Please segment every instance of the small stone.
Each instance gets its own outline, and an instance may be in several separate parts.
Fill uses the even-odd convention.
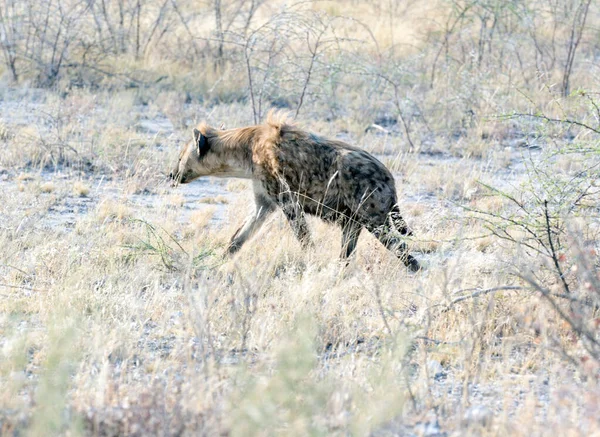
[[[492,410],[484,406],[472,406],[465,412],[463,420],[466,424],[470,425],[474,425],[489,426],[493,420],[494,414]]]
[[[437,420],[433,420],[426,422],[419,422],[414,426],[413,430],[416,436],[421,437],[445,437],[447,434],[441,430],[440,426]]]
[[[428,360],[427,363],[427,369],[428,375],[436,380],[440,380],[445,378],[446,376],[446,372],[445,372],[443,367],[439,361],[435,360]]]

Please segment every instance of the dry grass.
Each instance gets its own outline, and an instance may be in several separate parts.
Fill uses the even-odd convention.
[[[73,185],[73,193],[76,195],[80,197],[87,197],[89,194],[90,190],[89,186],[84,183],[80,181],[76,181]]]
[[[33,434],[56,433],[115,435],[230,433],[234,435],[313,434],[427,434],[426,428],[468,436],[510,432],[517,435],[545,434],[549,421],[561,429],[597,430],[597,421],[588,413],[597,392],[596,367],[568,367],[554,349],[554,338],[565,338],[564,347],[579,349],[569,330],[534,292],[509,289],[450,304],[469,290],[519,285],[510,266],[523,255],[489,236],[480,222],[469,220],[450,200],[500,214],[511,208],[504,199],[471,189],[477,179],[495,180],[503,168],[483,167],[466,158],[450,161],[408,154],[401,191],[411,198],[402,206],[418,238],[413,245],[429,252],[420,255],[427,269],[412,275],[368,234],[361,237],[356,258],[346,270],[336,260],[341,232],[314,219],[315,249],[303,253],[279,214],[232,261],[221,258],[225,244],[249,206],[247,184],[206,184],[224,194],[202,197],[201,202],[214,204],[185,216],[186,196],[203,188],[191,185],[182,194],[157,185],[144,195],[135,187],[148,185],[144,178],[175,153],[147,140],[158,156],[148,159],[146,142],[128,163],[113,163],[137,171],[107,180],[100,175],[83,184],[74,171],[38,185],[36,174],[12,172],[2,191],[1,272],[2,379],[1,424],[4,434],[28,428]],[[76,217],[70,231],[62,227],[61,205],[77,205],[90,202]],[[38,206],[39,196],[49,191],[61,195]],[[125,131],[114,141],[130,142]],[[574,164],[563,160],[561,166],[567,172]],[[226,209],[227,221],[213,217]],[[17,184],[33,187],[18,193]]]
[[[172,190],[164,180],[181,144],[190,137],[190,127],[203,119],[230,128],[252,123],[254,112],[237,45],[227,46],[232,58],[219,67],[214,62],[212,11],[189,16],[202,58],[193,58],[187,30],[167,19],[174,30],[137,60],[129,53],[107,55],[101,65],[111,74],[66,70],[53,91],[14,86],[0,88],[0,353],[0,435],[362,435],[385,436],[599,435],[600,431],[600,361],[584,332],[598,341],[598,256],[600,252],[597,195],[598,136],[592,130],[532,117],[511,116],[512,111],[579,120],[597,127],[597,108],[584,92],[565,99],[552,84],[561,80],[560,58],[550,69],[552,29],[545,24],[535,28],[544,54],[536,53],[529,40],[532,28],[490,34],[491,16],[474,14],[509,12],[473,2],[473,13],[450,34],[445,33],[463,2],[346,2],[306,3],[303,18],[340,16],[333,52],[322,53],[298,121],[306,128],[359,145],[381,159],[395,173],[401,208],[416,236],[408,242],[426,269],[413,275],[366,232],[361,235],[356,256],[346,268],[338,262],[341,230],[310,218],[315,247],[302,252],[282,214],[277,213],[233,259],[222,256],[227,243],[252,206],[251,184],[247,181],[202,180]],[[298,80],[288,77],[290,62],[278,60],[270,71],[256,50],[255,77],[266,91],[264,105],[296,110]],[[572,86],[598,87],[598,75],[591,74],[598,9],[594,6],[572,77]],[[554,259],[534,251],[547,244],[543,200],[552,203],[550,240],[562,243],[555,260],[564,274],[556,275]],[[275,0],[257,10],[256,27],[286,8]],[[299,65],[306,60],[305,37],[293,41]],[[589,193],[575,201],[569,194],[588,183]],[[387,74],[399,89],[398,99],[381,76]],[[568,35],[562,22],[554,35],[562,42]],[[528,246],[533,234],[541,237],[541,246]]]

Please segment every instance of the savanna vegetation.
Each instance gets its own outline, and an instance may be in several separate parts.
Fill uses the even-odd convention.
[[[590,0],[351,0],[284,2],[277,0],[0,0],[0,385],[0,435],[372,435],[376,436],[599,435],[600,423],[600,4]],[[229,239],[252,205],[248,181],[205,179],[173,190],[165,180],[178,151],[199,121],[232,127],[258,123],[275,107],[307,129],[360,146],[377,156],[395,174],[401,209],[415,235],[407,240],[425,269],[412,274],[370,235],[362,234],[354,260],[346,268],[338,262],[340,230],[311,219],[316,247],[303,252],[280,213],[233,258],[222,257]]]

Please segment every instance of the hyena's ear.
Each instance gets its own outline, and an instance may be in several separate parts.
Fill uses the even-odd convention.
[[[195,146],[196,144],[198,154],[201,159],[208,151],[209,147],[207,139],[198,129],[194,128],[193,132],[194,140]]]

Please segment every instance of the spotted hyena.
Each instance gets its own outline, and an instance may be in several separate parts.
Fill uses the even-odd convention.
[[[354,252],[360,232],[365,228],[415,272],[420,268],[416,259],[409,254],[401,236],[412,234],[399,211],[394,180],[387,168],[373,156],[365,151],[340,141],[330,140],[298,128],[281,116],[272,113],[264,124],[228,130],[219,130],[202,123],[193,132],[193,138],[181,151],[178,162],[170,176],[176,183],[187,183],[201,176],[234,177],[252,179],[256,209],[233,236],[227,250],[231,254],[236,252],[260,227],[268,216],[279,207],[283,212],[299,241],[305,246],[311,245],[305,214],[315,215],[327,221],[339,224],[342,228],[342,259],[347,258]]]

